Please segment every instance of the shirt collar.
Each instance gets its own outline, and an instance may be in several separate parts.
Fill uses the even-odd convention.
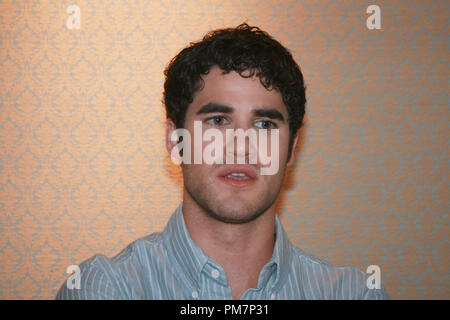
[[[289,239],[282,226],[277,213],[275,217],[275,239],[274,251],[271,259],[269,263],[275,262],[277,266],[276,271],[277,272],[276,277],[274,284],[274,290],[277,291],[281,287],[289,272],[291,264],[293,247]]]
[[[191,237],[186,227],[182,211],[182,204],[180,204],[171,217],[164,231],[164,237],[166,241],[169,258],[169,262],[174,260],[179,268],[178,272],[180,272],[180,277],[186,276],[189,283],[197,288],[199,284],[201,270],[208,259],[207,255],[198,247]]]
[[[191,285],[198,287],[200,282],[200,275],[204,266],[208,260],[212,261],[193,240],[190,235],[185,224],[184,217],[182,211],[182,204],[180,204],[171,217],[164,231],[165,239],[167,246],[169,256],[169,260],[175,260],[181,273],[181,277],[185,276]],[[276,275],[274,286],[275,290],[279,289],[287,275],[291,264],[292,254],[292,246],[279,220],[278,215],[276,215],[275,230],[275,242],[273,254],[271,259],[263,269],[274,264],[276,265],[275,271]]]

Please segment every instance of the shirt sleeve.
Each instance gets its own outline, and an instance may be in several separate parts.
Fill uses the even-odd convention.
[[[59,290],[56,296],[56,300],[114,300],[127,299],[123,289],[121,291],[121,280],[118,272],[111,263],[109,259],[103,256],[96,256],[82,263],[80,266],[80,283],[79,288],[69,288],[67,284],[70,279],[70,277],[66,280]]]
[[[390,299],[388,294],[384,286],[382,285],[380,289],[366,289],[363,293],[363,294],[360,298],[360,300],[388,300]]]
[[[336,294],[335,299],[352,300],[388,300],[389,296],[384,286],[380,282],[380,288],[370,288],[367,284],[368,279],[370,275],[361,271],[357,268],[353,267],[346,267],[342,268],[339,268],[337,286]]]
[[[360,293],[356,298],[356,299],[361,300],[389,300],[389,296],[385,288],[382,283],[380,283],[380,287],[379,289],[375,288],[369,288],[367,284],[368,279],[370,275],[359,270],[358,270],[362,276],[362,280],[360,285],[361,285],[363,289]]]

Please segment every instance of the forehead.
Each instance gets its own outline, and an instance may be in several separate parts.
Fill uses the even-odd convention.
[[[224,74],[222,69],[213,66],[207,75],[202,76],[204,83],[202,89],[196,92],[192,103],[187,112],[195,112],[204,105],[212,102],[227,105],[234,108],[238,111],[241,110],[251,110],[255,108],[273,108],[278,109],[283,115],[287,116],[287,110],[283,102],[280,92],[274,89],[270,90],[266,89],[261,83],[259,78],[255,76],[250,78],[245,78],[234,71]]]

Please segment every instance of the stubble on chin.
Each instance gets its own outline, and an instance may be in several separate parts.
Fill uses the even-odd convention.
[[[270,208],[276,200],[279,190],[265,196],[254,196],[254,200],[249,200],[243,199],[240,197],[235,197],[231,194],[225,199],[219,195],[221,191],[213,181],[209,181],[205,184],[194,184],[186,183],[187,179],[193,179],[197,178],[197,180],[187,180],[190,181],[201,181],[200,177],[190,176],[188,173],[185,177],[184,187],[189,195],[198,206],[210,217],[221,222],[231,224],[242,224],[250,222],[256,219]]]

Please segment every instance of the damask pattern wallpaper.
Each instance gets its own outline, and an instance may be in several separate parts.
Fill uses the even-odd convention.
[[[382,280],[392,299],[449,299],[449,180],[449,1],[417,1],[250,0],[246,1],[96,0],[2,0],[0,4],[0,299],[52,299],[67,277],[66,268],[99,253],[112,257],[133,240],[162,229],[181,199],[182,182],[179,168],[172,163],[165,149],[164,134],[165,113],[162,103],[163,70],[171,58],[191,41],[197,40],[211,29],[237,25],[245,21],[266,30],[290,49],[304,72],[307,88],[307,113],[296,154],[296,164],[286,181],[279,204],[280,217],[293,243],[307,252],[337,265],[353,265],[364,271],[370,265],[379,265]],[[366,10],[371,3],[379,7],[381,29],[369,29],[367,23],[371,16]]]

